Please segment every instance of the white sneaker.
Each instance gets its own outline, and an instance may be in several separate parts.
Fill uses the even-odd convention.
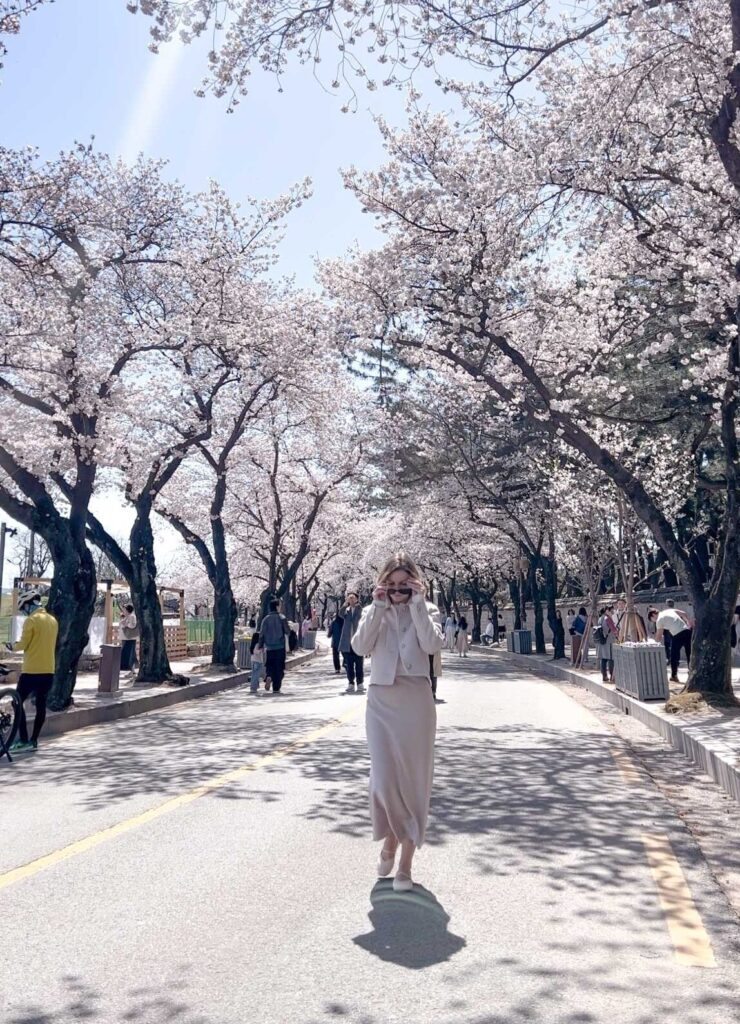
[[[404,873],[399,871],[394,878],[392,885],[394,891],[398,892],[413,891],[414,884],[410,876]]]

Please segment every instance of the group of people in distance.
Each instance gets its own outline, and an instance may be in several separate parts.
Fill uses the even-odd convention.
[[[447,649],[451,652],[457,652],[460,657],[467,657],[469,648],[468,628],[468,623],[466,617],[462,613],[458,618],[450,614],[446,617],[444,628],[444,636]]]

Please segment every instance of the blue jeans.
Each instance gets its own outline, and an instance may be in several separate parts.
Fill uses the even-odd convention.
[[[264,666],[260,663],[256,663],[252,662],[251,669],[250,689],[254,691],[258,690],[263,673]]]

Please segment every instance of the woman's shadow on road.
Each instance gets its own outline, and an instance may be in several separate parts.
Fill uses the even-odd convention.
[[[389,878],[377,882],[370,895],[372,909],[368,915],[373,928],[371,932],[353,938],[354,943],[382,960],[416,970],[449,960],[466,945],[465,939],[448,931],[450,917],[433,894],[418,884],[409,892],[396,893]]]

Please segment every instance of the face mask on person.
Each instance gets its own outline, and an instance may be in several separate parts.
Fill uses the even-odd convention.
[[[29,616],[33,613],[40,608],[40,604],[36,602],[28,603],[21,609],[23,615]]]

